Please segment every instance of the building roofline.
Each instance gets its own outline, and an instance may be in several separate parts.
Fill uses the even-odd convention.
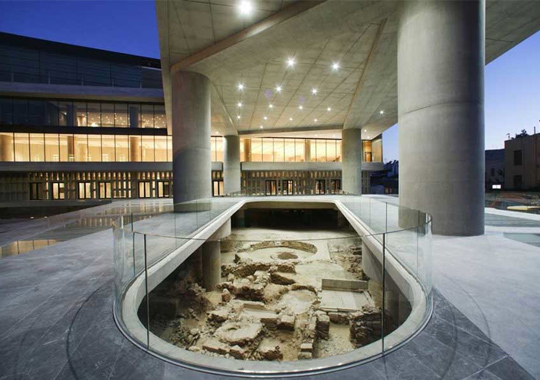
[[[8,33],[0,32],[0,43],[16,47],[23,47],[37,49],[61,54],[74,55],[86,58],[114,61],[120,63],[131,64],[158,69],[162,67],[159,59],[128,54],[87,47],[69,44],[47,40]]]

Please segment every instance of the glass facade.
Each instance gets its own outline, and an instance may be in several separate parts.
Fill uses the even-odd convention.
[[[241,140],[241,161],[266,162],[340,162],[342,158],[341,155],[341,140],[337,139],[314,139],[292,138],[246,138]]]
[[[21,37],[11,37],[13,44],[0,43],[0,81],[7,82],[37,83],[52,84],[140,88],[162,88],[161,72],[158,60],[139,58],[140,57],[126,58],[123,54],[121,60],[118,54],[110,53],[66,45],[63,44],[64,54],[50,51],[46,48],[22,47],[28,39]],[[56,51],[60,44],[54,43]],[[103,59],[95,59],[99,54]],[[77,54],[73,53],[76,48]]]
[[[363,162],[382,162],[382,137],[377,138],[372,140],[363,140]]]
[[[112,102],[95,102],[46,99],[35,99],[0,97],[0,124],[9,125],[58,126],[94,127],[141,128],[166,128],[166,121],[164,104],[147,104]]]

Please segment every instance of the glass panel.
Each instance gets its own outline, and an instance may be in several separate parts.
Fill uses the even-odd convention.
[[[9,98],[0,98],[0,123],[3,124],[13,124],[13,100]]]
[[[53,100],[48,100],[46,101],[45,102],[45,124],[48,125],[58,126],[59,124],[59,113],[58,102]]]
[[[75,122],[77,127],[86,127],[87,125],[87,106],[86,102],[75,102],[73,105],[76,119]]]
[[[15,161],[30,161],[29,135],[25,133],[15,133]]]
[[[260,162],[263,160],[262,153],[262,139],[260,138],[252,138],[251,141],[251,158],[253,162]]]
[[[305,162],[305,146],[306,144],[304,139],[296,139],[295,142],[295,161],[298,162]]]
[[[152,128],[154,127],[153,118],[153,105],[152,105],[145,104],[141,105],[141,122],[139,123],[140,127],[145,128]]]
[[[284,139],[284,161],[289,162],[294,162],[295,160],[295,140],[293,139]]]
[[[114,162],[115,160],[115,136],[103,135],[102,138],[102,161],[105,162]]]
[[[138,128],[139,126],[140,110],[140,106],[137,104],[129,104],[128,107],[128,115],[129,119],[128,124],[130,128]]]
[[[215,150],[216,148],[215,157],[216,157],[215,160],[219,162],[221,162],[223,161],[224,147],[223,138],[221,137],[216,137]]]
[[[364,141],[362,142],[363,146],[363,158],[364,162],[372,162],[372,142],[370,141]]]
[[[147,162],[154,162],[155,158],[154,140],[154,136],[142,136],[142,161]]]
[[[73,136],[74,142],[74,161],[77,162],[86,162],[87,160],[88,153],[87,136],[85,135],[75,135]]]
[[[263,138],[262,141],[262,161],[265,162],[273,162],[273,139],[269,138]]]
[[[337,161],[336,154],[336,148],[337,140],[327,140],[326,148],[327,156],[327,161],[330,162],[335,162]]]
[[[50,162],[56,162],[60,161],[59,140],[59,136],[56,134],[45,134],[45,161]]]
[[[372,156],[373,162],[382,162],[382,140],[383,139],[379,138],[372,141]]]
[[[112,103],[101,103],[101,126],[106,127],[113,127],[114,125],[114,104]]]
[[[13,137],[13,133],[0,133],[0,162],[10,162],[14,161],[14,148],[13,144],[14,140]]]
[[[14,99],[13,102],[13,109],[14,113],[13,118],[13,124],[18,125],[26,124],[27,122],[28,103],[26,99]]]
[[[73,103],[64,101],[60,101],[59,103],[58,101],[59,117],[59,124],[57,125],[64,126],[70,126],[73,124],[69,124],[68,117],[68,109],[71,109],[72,104]]]
[[[42,125],[46,123],[44,118],[45,114],[44,109],[44,102],[41,100],[28,100],[28,118],[27,122],[31,125]]]
[[[280,138],[274,138],[273,141],[274,145],[273,149],[274,153],[274,161],[277,162],[283,162],[285,161],[284,156],[284,139]]]
[[[59,134],[60,154],[60,161],[63,162],[67,162],[72,161],[74,160],[74,156],[73,154],[74,150],[73,145],[73,136],[71,135],[65,135],[61,134],[60,136]]]
[[[317,160],[315,161],[321,162],[325,162],[327,161],[326,144],[326,140],[314,140],[316,141],[317,149],[316,147],[317,153]]]
[[[125,162],[129,160],[129,137],[127,136],[117,135],[116,138],[116,161],[119,162]]]
[[[166,128],[166,120],[165,109],[164,105],[155,105],[154,108],[154,124],[155,128]]]
[[[96,162],[100,162],[102,157],[101,150],[101,135],[88,135],[88,161]]]
[[[97,127],[101,126],[101,118],[100,103],[93,103],[89,102],[88,104],[87,102],[87,111],[88,115],[87,118],[87,122],[89,127]]]
[[[336,144],[336,161],[341,162],[342,160],[342,141],[340,140],[338,140]]]
[[[30,160],[34,162],[43,162],[45,153],[44,149],[44,134],[30,134]]]
[[[137,162],[141,161],[141,137],[139,136],[129,136],[129,152],[128,161],[133,162]]]
[[[167,137],[165,136],[155,136],[155,161],[159,162],[163,162],[167,161]]]
[[[307,140],[309,144],[310,154],[310,161],[312,162],[316,162],[317,160],[318,151],[317,150],[317,145],[316,140]]]
[[[170,162],[172,162],[172,136],[168,136],[167,139],[167,155],[168,153],[167,160]]]
[[[115,126],[118,127],[127,127],[129,126],[128,121],[128,111],[127,104],[116,103],[114,106],[115,108]]]

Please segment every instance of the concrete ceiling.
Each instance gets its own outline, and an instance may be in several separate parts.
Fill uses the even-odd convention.
[[[373,138],[397,122],[397,32],[399,3],[391,1],[263,1],[251,0],[255,11],[248,17],[239,16],[237,1],[214,1],[156,0],[166,107],[170,116],[170,70],[185,70],[198,72],[209,77],[212,82],[212,133],[243,134],[310,131],[362,127],[367,138]],[[540,29],[540,1],[488,1],[486,8],[486,64]],[[287,65],[289,57],[296,61],[292,68]],[[333,71],[332,64],[339,63],[339,69]],[[239,84],[245,85],[243,90],[238,89]],[[275,89],[281,85],[281,93]]]

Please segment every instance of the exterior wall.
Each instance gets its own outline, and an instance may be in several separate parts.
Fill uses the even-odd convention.
[[[528,190],[540,187],[539,149],[540,139],[540,133],[532,136],[517,137],[511,140],[505,141],[504,165],[505,175],[504,187],[508,190]],[[521,157],[521,164],[519,158],[519,157]]]

